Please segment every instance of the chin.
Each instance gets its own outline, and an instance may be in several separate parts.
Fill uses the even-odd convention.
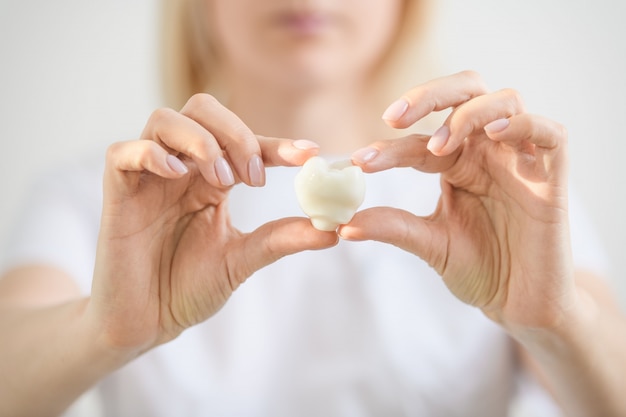
[[[344,86],[349,82],[359,79],[363,74],[347,65],[345,61],[332,57],[327,57],[323,59],[319,57],[297,57],[300,59],[292,59],[286,62],[284,61],[277,65],[272,65],[274,69],[269,69],[268,73],[276,84],[288,89],[292,89],[300,92],[320,90]]]

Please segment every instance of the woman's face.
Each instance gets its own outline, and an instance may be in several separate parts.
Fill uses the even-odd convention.
[[[268,83],[274,87],[301,88],[326,86],[364,79],[387,50],[396,33],[405,0],[207,0],[209,5],[211,32],[220,60],[225,65],[224,70],[232,76],[252,77],[254,81]]]

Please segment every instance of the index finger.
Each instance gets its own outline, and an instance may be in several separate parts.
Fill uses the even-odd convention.
[[[382,117],[389,125],[395,128],[407,128],[430,113],[457,106],[470,100],[475,97],[486,94],[488,90],[479,74],[473,71],[464,71],[452,75],[435,79],[410,90],[398,100],[390,105]]]

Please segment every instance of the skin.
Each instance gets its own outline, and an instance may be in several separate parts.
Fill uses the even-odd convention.
[[[367,95],[373,72],[394,39],[396,27],[402,11],[402,1],[356,0],[306,2],[237,0],[231,2],[214,0],[208,2],[211,12],[209,28],[211,38],[216,39],[220,66],[216,69],[228,87],[228,100],[225,104],[237,114],[255,133],[281,137],[310,139],[319,144],[323,152],[336,153],[349,153],[375,139],[391,133],[380,121],[379,110],[374,110],[370,99]],[[319,17],[324,22],[306,29],[308,21]],[[300,19],[306,23],[284,23]]]
[[[404,212],[384,208],[365,211],[340,233],[345,238],[378,238],[397,245],[425,259],[442,277],[451,292],[464,302],[480,308],[491,318],[505,327],[515,325],[543,327],[559,324],[561,311],[570,309],[575,302],[567,213],[567,179],[566,130],[557,123],[526,113],[520,97],[513,89],[489,93],[477,73],[465,72],[421,86],[407,93],[405,100],[411,104],[404,117],[391,122],[397,127],[405,127],[434,111],[455,108],[441,130],[449,137],[445,143],[421,136],[376,143],[370,147],[382,154],[362,165],[369,173],[397,166],[411,166],[423,171],[440,172],[442,193],[436,211],[425,220]]]
[[[489,92],[476,72],[464,72],[427,83],[407,92],[402,98],[408,105],[406,113],[387,122],[397,128],[406,128],[431,112],[451,108],[452,112],[442,127],[432,137],[419,135],[374,143],[354,153],[353,162],[371,173],[395,167],[413,167],[421,171],[441,173],[441,194],[438,206],[429,217],[420,217],[394,208],[372,208],[359,213],[339,231],[340,237],[350,240],[376,240],[392,244],[423,258],[438,272],[452,293],[461,300],[480,309],[519,342],[519,353],[523,363],[543,382],[569,416],[619,416],[626,412],[620,393],[626,364],[624,356],[626,321],[603,281],[589,273],[575,270],[571,254],[567,202],[567,133],[564,127],[543,117],[526,113],[520,95],[512,89]]]
[[[369,122],[370,104],[362,98],[370,75],[391,42],[401,2],[368,0],[367,7],[357,7],[351,1],[308,4],[316,12],[338,16],[325,25],[303,32],[270,17],[303,13],[302,4],[286,1],[216,0],[207,3],[217,19],[231,24],[213,26],[222,42],[223,69],[231,95],[226,106],[205,93],[193,96],[181,110],[161,109],[153,112],[138,140],[112,144],[106,156],[103,211],[91,297],[81,297],[70,276],[46,265],[31,265],[9,272],[0,282],[0,375],[12,375],[11,380],[0,379],[0,415],[57,415],[96,381],[145,352],[177,337],[184,329],[210,318],[254,271],[289,254],[336,245],[337,233],[316,231],[305,218],[279,219],[245,235],[232,225],[227,212],[228,196],[232,186],[263,186],[266,166],[298,166],[321,149],[327,152],[353,151],[353,162],[370,173],[405,165],[441,175],[442,194],[436,211],[425,219],[391,208],[373,208],[360,213],[338,232],[342,238],[352,240],[370,239],[388,242],[425,259],[439,272],[454,296],[481,309],[520,342],[520,354],[572,415],[623,415],[620,375],[626,375],[624,319],[608,292],[593,276],[574,271],[569,246],[567,210],[567,162],[565,130],[555,122],[526,113],[519,95],[513,90],[490,92],[474,72],[463,72],[415,87],[403,96],[408,108],[401,117],[386,120],[391,128],[408,127],[431,112],[448,108],[453,110],[443,129],[432,137],[416,135],[383,141],[377,140],[391,130]],[[336,56],[346,56],[352,65],[334,64]],[[312,138],[320,144],[285,138]],[[364,8],[371,14],[353,13]]]
[[[402,0],[392,0],[385,2],[378,0],[311,1],[307,2],[237,0],[233,1],[208,1],[209,21],[208,29],[221,63],[227,71],[229,79],[237,78],[237,83],[246,82],[246,88],[253,88],[265,82],[281,95],[303,97],[347,85],[352,88],[364,81],[368,73],[395,36],[395,31],[402,9]]]

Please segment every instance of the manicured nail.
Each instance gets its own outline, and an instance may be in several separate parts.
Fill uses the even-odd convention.
[[[215,169],[217,177],[220,182],[224,186],[232,186],[235,182],[234,176],[232,170],[229,165],[227,161],[222,157],[218,157],[215,162]]]
[[[250,180],[251,185],[260,187],[264,185],[265,183],[264,165],[261,157],[257,155],[253,155],[249,161],[248,166],[248,173]]]
[[[169,154],[166,157],[166,162],[169,167],[175,172],[179,174],[185,174],[188,172],[188,168],[186,166],[180,159],[173,155]]]
[[[404,114],[407,110],[410,104],[404,99],[399,99],[391,104],[385,111],[382,116],[382,119],[388,121],[396,121],[400,119]]]
[[[301,140],[296,140],[292,142],[292,145],[296,148],[301,150],[305,150],[316,149],[320,147],[318,144],[312,141],[304,139],[299,139]]]
[[[379,154],[378,150],[370,147],[366,147],[358,150],[353,153],[351,157],[352,161],[362,164],[365,164],[371,161]]]
[[[484,126],[484,129],[487,134],[497,133],[502,131],[507,128],[510,124],[510,120],[508,119],[498,119],[496,120],[491,122]]]
[[[431,137],[428,143],[427,148],[429,150],[433,153],[440,151],[446,144],[450,136],[450,131],[448,126],[444,125],[437,129]]]

